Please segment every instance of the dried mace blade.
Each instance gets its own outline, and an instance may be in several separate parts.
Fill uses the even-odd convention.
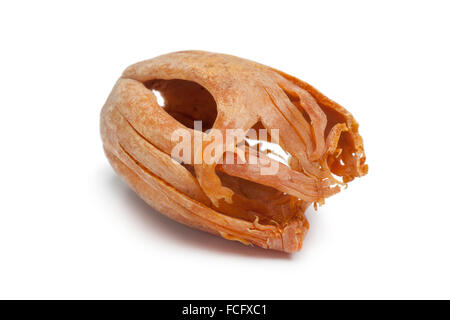
[[[150,205],[172,219],[192,227],[220,235],[225,238],[270,249],[291,252],[299,251],[309,226],[304,213],[310,204],[322,204],[326,198],[340,191],[339,186],[368,173],[362,139],[358,132],[358,124],[350,113],[305,82],[272,68],[251,61],[228,55],[197,51],[182,51],[161,56],[129,66],[115,85],[102,110],[101,117],[101,134],[106,155],[116,172]],[[270,153],[261,152],[258,147],[265,139],[279,137],[277,142],[279,149],[290,157],[283,163]],[[164,106],[159,105],[155,91],[164,98]],[[249,134],[254,132],[253,140],[261,143],[250,144]],[[229,132],[241,132],[229,139]],[[184,147],[180,153],[180,140]],[[201,122],[201,129],[195,126]]]

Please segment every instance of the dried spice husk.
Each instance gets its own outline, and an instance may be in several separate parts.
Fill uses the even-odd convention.
[[[115,85],[102,110],[101,117],[101,133],[106,155],[115,170],[148,204],[174,220],[196,228],[247,244],[288,252],[299,251],[309,226],[304,212],[311,203],[322,204],[326,198],[340,191],[339,186],[368,173],[362,139],[358,132],[358,124],[350,113],[308,84],[283,72],[251,61],[228,55],[197,51],[184,51],[161,56],[129,66]],[[191,163],[174,162],[170,154],[176,143],[170,138],[175,130],[182,129],[194,136],[193,120],[202,120],[205,125],[221,131],[239,128],[246,131],[252,128],[278,129],[280,134],[280,146],[291,156],[288,165],[280,163],[276,175],[261,175],[261,164]],[[167,102],[163,108],[159,105],[153,90],[158,90]],[[207,141],[209,132],[195,132]],[[252,146],[246,145],[244,157],[248,158]],[[259,153],[269,164],[274,160]],[[206,144],[195,152],[203,152]]]

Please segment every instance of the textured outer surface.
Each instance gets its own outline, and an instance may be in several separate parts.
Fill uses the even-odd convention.
[[[362,140],[358,133],[358,125],[350,113],[302,81],[274,69],[233,56],[197,51],[172,53],[138,63],[127,68],[114,87],[103,108],[101,115],[101,133],[106,155],[115,170],[147,203],[172,219],[190,226],[248,244],[289,252],[299,251],[309,226],[304,214],[306,208],[313,202],[321,204],[325,198],[341,190],[336,184],[343,184],[367,173]],[[241,128],[247,130],[259,126],[280,131],[280,144],[291,156],[289,166],[281,165],[277,175],[263,176],[259,174],[259,165],[239,164],[197,164],[191,167],[173,162],[170,155],[175,143],[171,141],[172,132],[181,128],[193,133],[190,122],[199,119],[218,130]],[[152,89],[160,91],[166,102],[165,108],[159,106]],[[341,176],[343,181],[337,181],[336,176]]]

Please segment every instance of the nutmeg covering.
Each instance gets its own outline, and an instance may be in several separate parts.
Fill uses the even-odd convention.
[[[129,66],[115,85],[101,112],[101,134],[106,155],[115,170],[148,204],[172,219],[190,226],[219,235],[225,238],[270,249],[292,252],[300,250],[309,225],[304,213],[310,204],[323,204],[324,199],[340,191],[340,186],[366,174],[368,170],[361,136],[358,132],[358,124],[348,111],[322,94],[310,85],[294,77],[272,68],[234,56],[200,51],[182,51],[161,56]],[[178,163],[172,160],[171,152],[176,143],[170,138],[176,129],[184,129],[194,137],[193,120],[201,120],[204,126],[220,130],[262,128],[279,129],[280,145],[290,156],[288,164],[279,164],[279,169],[275,175],[261,175],[261,164]],[[164,107],[160,106],[152,90],[158,90],[165,99]],[[246,143],[245,154],[247,159],[252,147]],[[207,141],[209,132],[196,132]],[[262,154],[258,154],[268,163],[275,160]],[[199,153],[207,147],[207,143],[203,143]],[[233,144],[245,143],[242,139]]]

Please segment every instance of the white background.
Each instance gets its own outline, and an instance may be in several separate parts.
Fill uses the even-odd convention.
[[[447,1],[307,1],[271,1],[156,1],[53,1],[4,1],[0,6],[1,169],[0,189],[0,298],[250,298],[254,299],[271,298],[450,298],[450,247],[449,172],[450,8]],[[125,67],[135,62],[173,51],[195,49],[233,54],[275,67],[305,80],[351,111],[358,120],[367,151],[369,175],[350,184],[348,189],[330,199],[315,213],[311,208],[307,214],[312,226],[300,253],[289,255],[248,247],[184,227],[153,211],[128,188],[112,170],[103,154],[99,131],[99,112],[114,83]]]

